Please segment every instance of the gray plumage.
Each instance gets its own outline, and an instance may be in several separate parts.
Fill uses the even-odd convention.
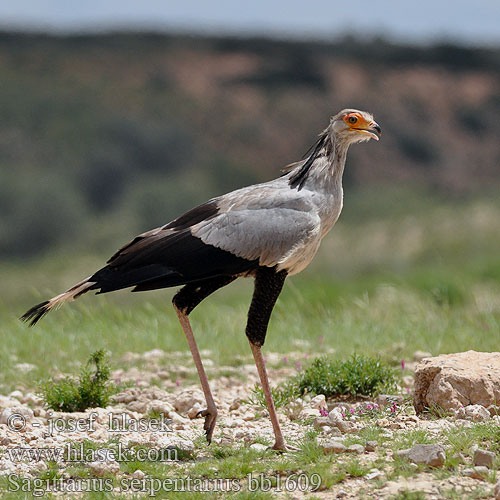
[[[347,108],[331,118],[329,126],[321,133],[315,146],[306,158],[284,169],[284,175],[268,182],[239,189],[208,201],[166,225],[142,234],[116,252],[105,267],[63,293],[31,309],[22,317],[33,324],[52,308],[77,297],[90,290],[105,292],[131,287],[136,291],[148,290],[194,282],[220,275],[251,276],[259,265],[286,271],[290,275],[298,273],[308,265],[318,250],[321,240],[333,226],[340,215],[343,200],[342,179],[346,156],[350,144],[378,138],[380,129],[369,113]]]

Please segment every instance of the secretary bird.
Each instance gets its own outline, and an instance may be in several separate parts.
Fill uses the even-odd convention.
[[[254,277],[255,284],[246,327],[246,332],[261,382],[275,437],[274,450],[287,450],[275,410],[261,348],[264,343],[271,313],[287,276],[299,273],[309,264],[316,253],[322,239],[338,220],[343,204],[342,178],[348,148],[353,143],[379,139],[382,131],[370,113],[347,108],[334,116],[304,160],[291,164],[283,170],[284,174],[275,180],[239,189],[201,204],[166,225],[141,234],[117,251],[108,261],[106,266],[60,295],[33,307],[20,318],[32,326],[50,310],[91,290],[101,293],[132,287],[134,292],[184,285],[173,297],[173,304],[189,345],[205,396],[207,408],[198,414],[205,418],[204,427],[209,444],[214,431],[217,411],[188,317],[192,310],[206,297],[240,277]]]

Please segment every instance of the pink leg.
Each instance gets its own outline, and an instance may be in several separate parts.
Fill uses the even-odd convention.
[[[200,412],[200,416],[205,417],[204,429],[206,433],[207,442],[211,442],[217,416],[217,410],[209,385],[207,376],[203,366],[191,326],[187,314],[173,304],[184,332],[190,348],[194,362],[196,367],[207,404],[207,409]]]

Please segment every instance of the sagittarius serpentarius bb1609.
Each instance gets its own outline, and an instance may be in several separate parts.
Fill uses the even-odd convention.
[[[287,167],[282,176],[272,181],[243,188],[210,200],[162,227],[143,233],[117,251],[103,268],[63,293],[30,309],[21,318],[33,325],[54,307],[74,299],[91,290],[101,293],[132,287],[134,292],[184,285],[173,299],[173,304],[187,339],[199,376],[208,408],[199,414],[205,418],[204,426],[208,442],[211,441],[217,415],[217,410],[187,315],[207,296],[239,277],[254,277],[255,286],[247,321],[246,332],[260,378],[275,436],[274,449],[282,450],[286,448],[274,406],[261,349],[264,343],[269,319],[286,277],[302,271],[311,261],[318,249],[322,239],[339,218],[343,201],[342,177],[348,148],[353,143],[380,138],[381,130],[370,113],[347,109],[332,117],[329,125],[321,134],[311,153],[303,160]]]

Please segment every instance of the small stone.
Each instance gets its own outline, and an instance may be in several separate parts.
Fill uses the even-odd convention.
[[[18,390],[16,390],[7,395],[11,398],[14,398],[20,400],[18,401],[22,401],[24,398],[24,396],[22,392]]]
[[[317,430],[322,430],[322,428],[326,427],[327,425],[328,427],[331,422],[327,417],[316,417],[313,422],[313,427]]]
[[[126,391],[124,391],[113,396],[114,401],[117,403],[122,403],[126,404],[136,400],[137,396],[137,395],[132,392]]]
[[[395,434],[391,431],[387,429],[385,431],[381,432],[380,436],[387,439],[393,439],[394,435]]]
[[[337,494],[336,498],[345,498],[347,496],[347,492],[346,491],[341,489],[341,490],[338,491]]]
[[[241,399],[237,398],[230,404],[229,411],[234,411],[240,408],[240,407],[242,403]]]
[[[197,402],[187,413],[188,417],[191,419],[195,419],[198,415],[203,409],[201,404]]]
[[[365,445],[365,450],[368,452],[374,452],[378,445],[378,442],[376,441],[367,441]]]
[[[404,402],[404,397],[399,395],[381,394],[377,396],[377,403],[381,406],[392,406],[394,403],[399,404]]]
[[[327,441],[321,444],[321,446],[323,449],[325,453],[341,453],[346,452],[347,448],[344,444],[339,441],[338,441],[330,440],[332,441]]]
[[[372,469],[369,473],[364,476],[366,480],[372,480],[382,476],[383,474],[380,470],[376,469]]]
[[[349,446],[348,446],[346,450],[346,452],[350,453],[363,454],[365,450],[364,446],[363,446],[359,444],[353,444]]]
[[[491,419],[490,413],[484,406],[475,404],[477,405],[470,405],[463,407],[458,408],[455,412],[455,417],[459,419],[469,420],[476,421],[486,421]]]
[[[137,400],[131,402],[127,404],[127,408],[132,411],[141,414],[145,414],[148,412],[149,402],[150,401],[144,400]]]
[[[247,422],[250,421],[252,421],[256,419],[255,413],[250,412],[242,416],[242,419]]]
[[[250,445],[250,449],[252,449],[261,452],[266,451],[268,448],[268,446],[261,443],[254,443]]]
[[[31,422],[34,416],[33,412],[30,408],[24,407],[10,407],[5,409],[4,409],[0,416],[0,424],[5,424],[12,430],[16,430],[20,431],[25,429],[27,423]]]
[[[309,401],[309,406],[314,409],[325,409],[327,408],[326,399],[324,395],[320,394],[311,399],[310,403]]]
[[[484,466],[488,468],[492,468],[495,461],[496,456],[494,452],[489,451],[480,449],[475,449],[474,455],[473,462],[475,466]]]
[[[202,393],[198,390],[184,390],[176,396],[173,405],[176,411],[180,413],[186,413],[197,403],[203,406],[204,402],[204,398]]]
[[[143,479],[145,477],[145,473],[141,470],[137,469],[139,470],[134,471],[132,475],[133,478],[136,479]]]
[[[463,475],[474,479],[484,480],[488,477],[489,471],[488,467],[482,466],[476,466],[476,467],[464,469],[463,471]]]
[[[96,462],[91,462],[87,464],[89,469],[97,476],[102,476],[110,474],[115,475],[120,472],[120,468],[119,464],[115,461],[94,461]]]
[[[239,440],[244,439],[247,435],[248,434],[246,430],[238,429],[240,430],[236,430],[234,434],[234,438],[235,440]]]
[[[331,424],[338,428],[341,432],[346,433],[353,431],[354,425],[349,421],[344,419],[344,417],[340,408],[336,407],[328,413],[328,418]]]
[[[445,456],[445,450],[441,445],[431,444],[418,444],[409,449],[399,450],[394,454],[405,459],[414,464],[422,464],[434,467],[439,467],[444,464]]]
[[[149,403],[147,410],[147,414],[153,413],[157,413],[163,415],[167,417],[174,411],[172,405],[166,401],[158,400],[154,400]]]

